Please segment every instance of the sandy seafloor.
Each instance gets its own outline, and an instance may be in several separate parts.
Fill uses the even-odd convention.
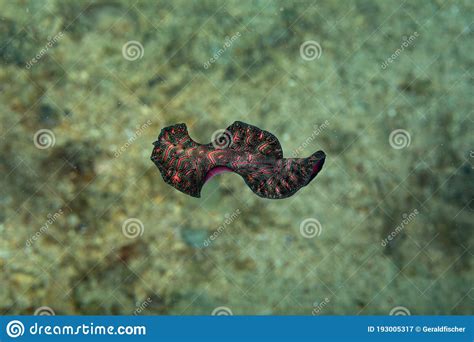
[[[474,166],[472,58],[474,5],[472,1],[174,1],[0,1],[0,180],[0,309],[3,314],[32,314],[43,305],[57,314],[209,314],[213,312],[256,315],[321,314],[473,314],[474,300],[473,252]],[[285,157],[306,157],[320,148],[327,153],[326,166],[313,182],[288,200],[265,200],[255,195],[237,174],[218,175],[204,187],[201,199],[189,197],[166,185],[150,159],[152,144],[163,127],[184,121],[193,139],[206,144],[214,131],[227,127],[237,119],[270,131],[280,139]],[[307,41],[317,42],[315,56],[303,55],[299,48]],[[138,55],[128,55],[124,45],[131,41],[139,42]],[[202,243],[216,231],[215,239],[205,248]]]

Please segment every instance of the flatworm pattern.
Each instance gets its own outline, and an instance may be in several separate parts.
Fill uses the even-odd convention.
[[[224,172],[234,172],[240,175],[253,192],[262,198],[280,199],[289,197],[308,184],[321,170],[325,160],[325,155],[324,151],[318,151],[306,158],[284,158],[281,146],[277,138],[272,134],[256,127],[236,120],[222,135],[208,144],[199,144],[192,140],[188,133],[186,125],[182,123],[163,128],[154,146],[151,158],[160,171],[165,182],[186,194],[195,197],[200,197],[201,190],[204,184],[215,175]]]

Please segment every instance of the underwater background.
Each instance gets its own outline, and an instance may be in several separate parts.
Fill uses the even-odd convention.
[[[410,314],[473,314],[474,302],[473,250],[474,166],[472,57],[474,3],[470,1],[168,1],[66,1],[0,0],[0,309],[3,314],[159,314],[170,315],[221,314],[247,315]],[[326,164],[316,179],[287,200],[265,200],[255,195],[238,175],[226,172],[205,185],[200,199],[189,197],[166,184],[150,158],[154,142],[163,127],[183,122],[196,142],[209,143],[214,132],[228,126],[238,119],[273,133],[280,141],[285,157],[305,157],[322,148],[327,154]]]

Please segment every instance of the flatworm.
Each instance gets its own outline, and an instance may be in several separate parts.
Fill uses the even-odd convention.
[[[194,197],[200,197],[201,190],[205,183],[218,174],[224,172],[233,172],[239,174],[252,191],[262,198],[280,199],[289,197],[296,193],[299,189],[309,184],[322,169],[326,156],[323,151],[318,151],[306,158],[284,158],[281,146],[277,138],[272,134],[244,122],[236,121],[209,144],[199,144],[192,140],[184,123],[173,125],[162,129],[160,134],[155,142],[151,158],[160,171],[164,181],[184,193]]]

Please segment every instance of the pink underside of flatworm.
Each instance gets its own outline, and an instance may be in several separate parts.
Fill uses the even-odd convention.
[[[224,166],[217,166],[208,171],[208,172],[206,175],[205,180],[206,182],[216,175],[227,172],[232,172],[232,169],[229,168]]]

